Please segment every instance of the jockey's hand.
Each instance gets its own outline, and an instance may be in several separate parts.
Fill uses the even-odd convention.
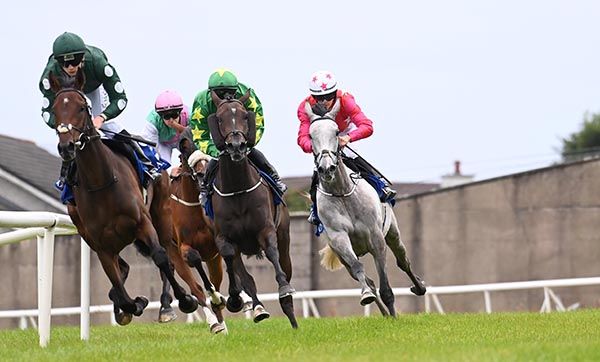
[[[350,137],[349,135],[345,135],[343,136],[338,136],[338,140],[340,148],[341,147],[343,147],[350,142]]]
[[[103,117],[99,115],[95,117],[94,118],[92,122],[93,122],[94,126],[96,129],[100,129],[102,125],[105,121],[104,117]]]

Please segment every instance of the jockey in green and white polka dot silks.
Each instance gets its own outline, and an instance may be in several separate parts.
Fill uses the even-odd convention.
[[[233,73],[224,69],[219,69],[209,77],[209,88],[198,93],[194,100],[192,110],[190,121],[190,125],[194,142],[200,151],[213,157],[217,157],[219,153],[211,138],[207,119],[209,115],[216,112],[216,106],[213,102],[211,96],[211,90],[217,91],[230,89],[235,92],[235,98],[238,99],[250,88],[239,82]],[[264,121],[263,108],[260,101],[252,88],[250,90],[250,97],[245,105],[246,109],[255,113],[256,117],[256,145],[259,142],[264,131]]]
[[[68,64],[81,67],[84,71],[85,81],[83,91],[92,102],[92,113],[94,117],[100,115],[107,121],[116,117],[126,108],[127,100],[123,86],[115,69],[109,62],[103,51],[96,47],[84,44],[80,37],[75,34],[66,32],[54,40],[53,53],[49,58],[40,80],[39,87],[43,95],[42,116],[47,125],[52,128],[56,127],[52,110],[55,94],[50,88],[49,72],[51,72],[56,76],[66,78],[74,76],[68,74],[64,67]],[[108,95],[108,105],[102,110],[102,96],[100,90],[101,85]]]

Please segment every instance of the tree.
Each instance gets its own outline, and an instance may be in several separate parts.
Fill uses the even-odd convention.
[[[581,130],[572,134],[567,138],[563,138],[562,141],[563,145],[561,153],[564,161],[573,161],[600,156],[600,114],[591,114],[585,113]]]

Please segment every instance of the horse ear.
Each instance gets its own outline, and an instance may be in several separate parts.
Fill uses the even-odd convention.
[[[305,103],[305,111],[309,118],[311,123],[316,119],[320,117],[314,113],[310,104],[307,100]]]
[[[62,89],[62,85],[57,76],[54,75],[52,71],[50,71],[48,75],[48,76],[50,83],[50,87],[53,92],[56,93]]]
[[[85,75],[83,69],[83,68],[80,67],[77,72],[74,87],[76,89],[82,91],[85,83]]]
[[[209,115],[207,119],[210,133],[216,148],[220,151],[225,150],[225,141],[219,129],[218,119],[215,113]]]
[[[339,112],[341,105],[341,99],[336,99],[336,100],[332,108],[326,115],[328,117],[332,119],[333,120],[335,120],[338,112]]]
[[[256,140],[256,116],[254,112],[248,110],[247,114],[248,126],[247,145],[249,148],[254,147]]]
[[[222,100],[215,92],[211,90],[211,97],[214,104],[214,105],[218,107],[218,106],[222,101]]]
[[[182,132],[180,140],[178,146],[179,151],[187,157],[194,151],[196,150],[196,147],[193,141],[193,138],[190,127],[186,127],[186,129]]]
[[[248,99],[249,99],[250,95],[250,89],[247,89],[247,91],[245,93],[239,100],[242,104],[245,104]]]

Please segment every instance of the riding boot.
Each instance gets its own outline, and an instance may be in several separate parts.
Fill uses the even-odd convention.
[[[317,190],[318,182],[318,174],[315,170],[312,177],[310,191],[309,191],[312,204],[309,215],[307,219],[308,222],[313,225],[319,225],[321,222],[318,215],[317,208],[316,194]]]
[[[344,156],[343,159],[344,164],[354,171],[360,173],[361,177],[365,179],[376,190],[381,190],[380,199],[381,202],[386,202],[395,199],[397,193],[378,171],[376,170],[369,164],[361,158],[351,158]],[[377,187],[381,182],[384,186]],[[373,181],[373,179],[377,179],[377,181]]]
[[[250,160],[255,165],[262,171],[268,174],[273,180],[282,194],[287,190],[287,185],[284,184],[281,179],[274,167],[272,166],[261,152],[255,148],[252,148],[248,156]]]
[[[155,167],[153,163],[150,160],[144,153],[140,145],[136,141],[129,139],[128,143],[132,147],[140,161],[144,166],[145,171],[144,172],[151,182],[149,183],[154,183],[160,180],[161,176],[161,171]],[[145,182],[144,187],[148,186]]]
[[[208,163],[200,185],[199,202],[203,205],[205,205],[208,199],[208,197],[211,191],[211,187],[214,176],[218,163],[217,159],[212,158]]]

